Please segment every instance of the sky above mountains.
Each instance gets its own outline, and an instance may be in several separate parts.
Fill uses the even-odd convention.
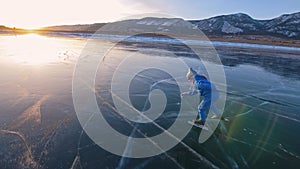
[[[142,14],[149,13],[157,13],[166,14],[170,17],[178,17],[186,19],[203,19],[219,15],[237,13],[245,13],[256,19],[269,19],[288,13],[300,12],[300,0],[215,0],[139,0],[111,0],[107,1],[91,0],[80,1],[76,0],[47,0],[43,1],[37,0],[31,0],[21,1],[13,0],[9,1],[7,0],[2,2],[0,13],[0,25],[4,25],[12,27],[33,28],[37,28],[51,25],[96,23],[97,22],[111,22],[136,15],[148,16]]]

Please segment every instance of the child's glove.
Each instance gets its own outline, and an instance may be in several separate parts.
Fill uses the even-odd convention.
[[[181,95],[181,97],[183,97],[190,94],[188,93],[190,92],[182,92]]]

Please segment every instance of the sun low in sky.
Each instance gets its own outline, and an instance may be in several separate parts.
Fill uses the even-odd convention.
[[[86,1],[75,0],[4,0],[1,5],[0,10],[0,25],[5,25],[11,27],[15,27],[31,29],[54,25],[77,24],[84,24],[104,22],[112,22],[132,15],[148,13],[164,13],[176,17],[180,17],[186,19],[202,19],[224,14],[229,14],[241,12],[248,14],[257,19],[269,19],[287,13],[299,12],[300,8],[300,1],[298,0],[243,0],[212,0],[208,1],[204,0],[123,0],[111,0],[107,1],[97,0],[84,0]]]
[[[11,1],[6,1],[5,6],[2,6],[0,12],[0,25],[4,25],[12,27],[18,27],[30,29],[35,28],[52,25],[73,24],[79,24],[101,22],[107,22],[116,20],[123,17],[137,13],[138,11],[129,6],[124,5],[117,0],[102,1],[96,0],[87,0],[83,1],[75,0],[47,0],[43,1],[39,0],[20,0],[18,1],[14,0]]]

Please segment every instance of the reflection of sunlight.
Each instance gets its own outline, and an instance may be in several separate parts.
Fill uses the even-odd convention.
[[[18,118],[18,121],[16,123],[17,127],[19,127],[25,123],[26,122],[30,120],[31,124],[40,124],[41,122],[41,106],[45,100],[47,100],[49,97],[49,95],[46,95],[44,96],[34,104],[30,107],[25,110]]]
[[[61,40],[53,38],[46,37],[35,34],[28,34],[24,35],[12,36],[0,37],[3,44],[3,49],[0,49],[1,57],[4,57],[6,59],[12,60],[18,63],[23,63],[33,65],[41,65],[49,63],[58,62],[62,59],[59,56],[59,54],[64,48],[65,43]],[[8,56],[3,56],[3,54],[7,55]]]

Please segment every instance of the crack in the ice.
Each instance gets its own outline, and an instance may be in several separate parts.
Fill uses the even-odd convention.
[[[36,167],[38,167],[39,164],[35,161],[33,156],[32,153],[31,148],[27,142],[25,137],[19,132],[10,130],[5,130],[1,129],[0,131],[7,134],[12,134],[18,136],[20,139],[21,137],[21,139],[25,146],[29,156],[29,159],[28,160]]]
[[[178,143],[182,145],[199,158],[202,162],[207,163],[205,164],[209,166],[207,167],[215,168],[219,168],[216,166],[211,162],[194,150],[186,144],[184,143],[179,139],[171,133],[166,130],[158,124],[153,121],[152,124],[153,124],[160,129],[170,136],[172,138],[178,141]],[[131,105],[127,103],[127,102],[120,98],[112,92],[111,93],[111,94],[118,98],[118,99],[124,103],[129,107],[136,111],[138,114],[149,120],[152,120],[147,117],[147,116],[142,113],[138,111]],[[162,149],[152,141],[151,138],[145,136],[146,139],[149,139],[150,142],[153,142],[153,146],[154,145],[159,147],[156,147]],[[178,162],[174,159],[176,162],[176,163]],[[119,113],[121,112],[116,111]],[[172,160],[173,158],[170,160]]]

